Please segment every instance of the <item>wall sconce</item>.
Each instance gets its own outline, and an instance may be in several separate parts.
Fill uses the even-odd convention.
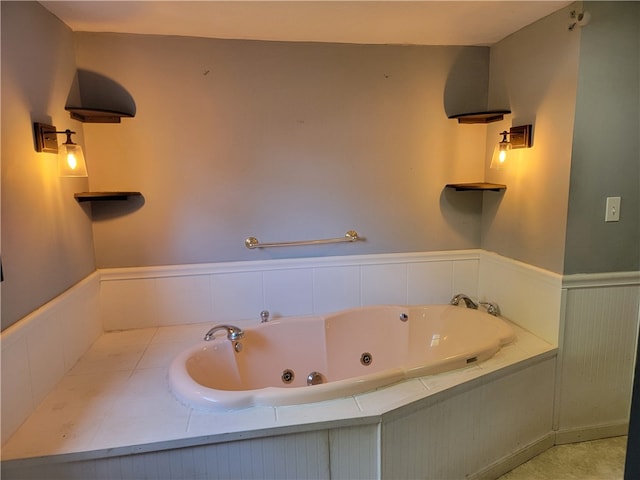
[[[58,172],[60,177],[86,177],[88,176],[82,148],[71,140],[71,135],[77,133],[68,129],[64,131],[56,131],[55,127],[50,125],[39,123],[34,123],[34,127],[36,143],[36,151],[41,152],[58,154]],[[58,147],[57,134],[63,134],[67,135],[65,142]]]
[[[490,168],[497,169],[503,168],[506,164],[508,157],[508,152],[513,149],[526,148],[531,148],[531,137],[532,125],[522,125],[524,126],[511,127],[509,131],[505,131],[501,132],[502,138],[495,148],[492,158]],[[507,135],[510,138],[507,140]]]

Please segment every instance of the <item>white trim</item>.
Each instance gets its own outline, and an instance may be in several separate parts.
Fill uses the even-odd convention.
[[[482,250],[457,250],[453,251],[421,252],[322,257],[311,257],[287,259],[276,259],[249,261],[238,261],[197,264],[113,268],[99,269],[101,281],[170,277],[175,276],[205,275],[227,273],[234,273],[288,269],[313,268],[344,266],[396,264],[404,263],[465,260],[481,259]]]
[[[503,475],[549,449],[555,445],[555,432],[549,432],[536,441],[517,450],[509,454],[488,466],[468,476],[468,480],[497,478]]]
[[[481,261],[484,262],[496,263],[513,271],[526,273],[529,278],[544,282],[554,287],[558,287],[562,284],[563,276],[560,274],[507,257],[505,257],[495,253],[486,251],[481,251]]]
[[[566,289],[585,288],[615,286],[634,285],[640,285],[640,271],[632,271],[628,272],[613,272],[601,273],[565,275],[562,280],[562,288]]]
[[[0,333],[1,342],[3,347],[7,347],[17,340],[21,338],[24,333],[28,331],[32,324],[40,319],[44,315],[64,302],[68,301],[72,296],[77,295],[81,289],[89,286],[92,282],[101,280],[100,273],[96,270],[72,286],[40,307],[8,327]]]
[[[629,422],[622,422],[620,423],[593,426],[591,427],[581,427],[557,431],[555,443],[557,445],[581,442],[613,437],[627,435],[629,427]]]

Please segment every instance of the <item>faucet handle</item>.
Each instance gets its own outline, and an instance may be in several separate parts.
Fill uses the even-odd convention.
[[[488,314],[495,316],[499,316],[501,313],[498,304],[491,302],[480,302],[480,305],[484,306],[486,309]]]
[[[261,322],[262,323],[268,322],[270,313],[269,312],[268,310],[264,310],[260,312]]]

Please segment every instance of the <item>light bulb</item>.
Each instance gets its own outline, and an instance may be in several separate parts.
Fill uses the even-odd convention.
[[[506,164],[507,158],[507,153],[511,148],[511,143],[507,139],[508,132],[505,131],[500,133],[503,135],[502,140],[497,144],[494,150],[491,163],[490,168],[495,169],[499,169],[503,168]]]
[[[83,153],[81,148],[79,145],[71,143],[64,143],[59,148],[59,176],[66,177],[84,177],[88,176]]]

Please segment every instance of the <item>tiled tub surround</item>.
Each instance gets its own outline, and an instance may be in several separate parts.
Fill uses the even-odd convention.
[[[2,440],[3,444],[34,410],[51,390],[100,336],[103,331],[100,319],[99,306],[100,276],[98,272],[94,272],[76,285],[6,330],[0,336],[1,372],[1,412]]]
[[[193,324],[105,333],[67,374],[3,448],[2,474],[8,478],[132,478],[213,478],[237,475],[242,478],[326,478],[329,471],[333,478],[402,478],[438,474],[457,477],[513,467],[514,455],[548,448],[552,421],[555,348],[515,325],[517,339],[485,362],[452,372],[412,379],[382,389],[335,400],[297,406],[261,407],[213,413],[190,408],[180,403],[169,391],[167,369],[175,354],[204,335],[210,324]],[[297,450],[300,457],[287,464],[287,445]],[[454,462],[449,459],[455,449],[465,452],[464,457]]]
[[[29,416],[49,391],[104,331],[208,322],[257,322],[260,311],[266,308],[271,311],[272,317],[324,313],[361,305],[389,303],[446,303],[458,291],[477,297],[479,267],[482,250],[333,257],[191,265],[100,270],[92,274],[64,293],[0,334],[0,349],[2,357],[2,445]]]
[[[6,444],[8,437],[24,422],[44,398],[100,334],[103,325],[107,331],[127,328],[162,331],[207,320],[205,327],[225,321],[247,325],[259,322],[260,309],[270,309],[272,317],[329,312],[356,306],[375,304],[446,303],[457,292],[499,303],[504,316],[554,346],[560,344],[553,430],[546,428],[534,445],[546,448],[555,442],[604,436],[625,426],[631,379],[616,375],[585,378],[573,374],[595,358],[604,360],[613,354],[622,362],[635,351],[632,342],[618,342],[615,338],[631,338],[638,327],[638,299],[640,295],[640,273],[610,274],[581,276],[564,285],[562,276],[481,250],[465,251],[353,256],[105,270],[96,272],[59,297],[3,332],[0,338],[2,358],[2,417],[3,459],[14,449],[20,432]],[[536,394],[545,396],[554,390],[553,382],[556,356],[530,366],[520,363],[498,373],[492,372],[440,393],[436,392],[398,409],[406,389],[425,384],[422,378],[350,400],[358,406],[366,399],[384,392],[397,399],[391,403],[395,409],[383,414],[384,406],[352,418],[338,413],[314,430],[304,423],[321,422],[346,399],[304,406],[268,408],[268,425],[242,434],[234,412],[207,422],[196,412],[190,412],[189,429],[203,430],[158,443],[156,435],[164,423],[141,412],[128,413],[135,419],[118,423],[124,430],[131,424],[141,438],[137,446],[119,446],[113,455],[202,444],[215,437],[215,442],[245,438],[258,461],[262,457],[267,478],[270,461],[281,449],[298,451],[306,445],[320,445],[318,452],[330,452],[332,468],[349,464],[342,451],[372,459],[370,478],[388,473],[386,459],[390,426],[383,421],[401,417],[408,411],[440,412],[446,420],[434,417],[426,430],[435,436],[419,439],[445,459],[444,444],[453,452],[460,445],[472,452],[479,438],[487,438],[485,449],[493,442],[499,452],[517,452],[531,441],[513,441],[505,448],[503,434],[489,421],[498,410],[519,412],[512,422],[526,421],[521,412],[538,408],[526,406],[534,384]],[[189,448],[194,473],[204,464],[213,462],[221,468],[236,442]],[[145,379],[142,371],[130,375],[109,373],[100,384],[134,388],[133,379]],[[582,404],[578,423],[564,413],[572,411],[569,403],[587,384],[590,403]],[[65,421],[65,426],[90,425],[95,432],[94,443],[107,424],[119,425],[100,416],[99,426],[75,418]],[[152,470],[168,461],[164,451],[144,453]],[[598,400],[598,391],[615,392],[616,413],[601,406],[613,403]],[[545,371],[548,376],[530,378],[525,389],[515,369],[521,372]],[[78,458],[73,454],[17,462],[48,463]],[[596,332],[614,320],[618,333],[604,336]],[[527,459],[531,450],[526,449],[513,458],[513,466]],[[464,471],[477,471],[492,463],[485,454],[483,461]],[[414,466],[430,459],[428,452],[416,453]],[[409,421],[407,438],[423,434]],[[264,421],[260,408],[242,412],[243,420],[248,412]],[[3,474],[14,470],[16,462],[4,462]],[[96,462],[95,468],[105,463],[126,469],[116,460]],[[474,445],[465,445],[466,432],[473,432]],[[149,343],[143,355],[148,358],[157,347]],[[437,431],[453,443],[434,441]],[[522,388],[524,399],[507,400]],[[504,391],[493,383],[504,375]],[[307,420],[286,423],[295,414]],[[216,434],[218,422],[228,434]],[[439,465],[445,460],[431,459],[428,464]],[[296,476],[277,471],[273,477]],[[104,412],[98,401],[91,409]],[[471,395],[468,402],[453,400]],[[581,328],[585,320],[595,327]],[[452,375],[464,376],[470,368]],[[186,466],[191,461],[177,455]],[[353,444],[361,440],[360,452]],[[83,453],[83,459],[97,454]]]

